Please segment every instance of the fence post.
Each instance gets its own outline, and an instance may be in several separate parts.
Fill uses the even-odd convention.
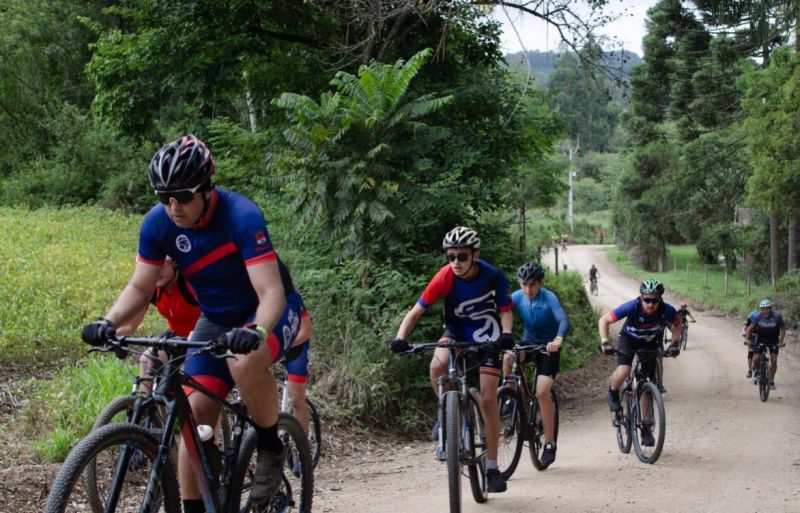
[[[707,264],[704,264],[704,288],[708,288],[708,273]]]
[[[724,295],[727,296],[728,294],[728,270],[727,265],[725,269],[724,282]]]
[[[555,269],[555,275],[559,275],[558,253],[558,246],[554,244],[554,249]]]

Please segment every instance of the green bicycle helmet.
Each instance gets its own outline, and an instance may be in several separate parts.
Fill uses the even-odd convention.
[[[759,308],[772,308],[773,304],[771,300],[769,299],[762,299],[759,304]]]
[[[640,294],[652,294],[663,295],[665,290],[663,284],[659,280],[653,279],[647,279],[642,281],[640,285]]]

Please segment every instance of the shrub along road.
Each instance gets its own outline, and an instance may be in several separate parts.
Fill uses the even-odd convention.
[[[473,503],[466,479],[462,479],[463,509],[467,512],[501,511],[505,513],[539,511],[595,512],[600,511],[640,512],[643,508],[661,512],[797,512],[800,501],[800,363],[794,337],[780,353],[777,386],[765,404],[759,400],[756,387],[745,378],[746,348],[742,345],[740,320],[692,312],[698,322],[691,325],[687,351],[665,363],[666,440],[663,453],[655,465],[641,464],[633,453],[624,456],[617,448],[602,390],[607,381],[595,382],[590,401],[565,401],[562,405],[562,421],[556,462],[546,472],[537,472],[524,457],[505,494],[491,495],[487,505]],[[336,463],[336,468],[320,466],[315,511],[423,512],[447,510],[446,468],[433,458],[434,443],[405,444]],[[611,265],[597,246],[570,246],[562,263],[586,276],[593,261],[601,272],[599,296],[591,298],[596,307],[604,311],[638,295],[638,282],[621,274]],[[557,383],[573,381],[570,376],[562,376]],[[667,302],[676,299],[667,294]]]

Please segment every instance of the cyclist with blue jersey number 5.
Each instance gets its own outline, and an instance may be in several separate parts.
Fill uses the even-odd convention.
[[[547,353],[536,353],[536,363],[538,370],[538,380],[534,385],[536,397],[540,408],[545,434],[545,442],[541,458],[542,465],[549,466],[555,459],[556,451],[554,417],[555,413],[551,392],[554,381],[560,366],[560,350],[570,326],[567,316],[556,294],[542,286],[546,271],[536,262],[527,262],[520,267],[516,276],[521,288],[512,294],[512,301],[524,327],[524,339],[521,345],[547,342]],[[513,356],[508,353],[504,359],[504,373],[509,374],[512,370]],[[524,359],[526,353],[520,353],[520,358]]]
[[[480,400],[485,422],[487,452],[486,475],[489,492],[497,493],[506,491],[506,483],[500,474],[497,461],[499,441],[500,421],[496,395],[502,364],[498,350],[511,349],[514,343],[511,333],[513,320],[512,305],[506,279],[500,270],[479,259],[480,240],[476,231],[466,227],[456,227],[445,235],[442,246],[449,262],[439,270],[430,282],[415,305],[406,314],[390,347],[395,352],[406,352],[410,347],[406,339],[413,330],[422,314],[439,299],[444,299],[445,330],[439,341],[469,341],[486,343],[480,368]],[[438,395],[438,379],[446,375],[450,349],[440,347],[435,350],[430,366],[430,377],[434,392]],[[434,437],[438,435],[438,424],[434,429]]]
[[[252,201],[234,192],[215,188],[212,183],[214,161],[206,145],[193,135],[186,135],[161,148],[152,158],[148,172],[149,181],[159,201],[145,216],[140,230],[137,262],[132,278],[115,303],[104,317],[83,327],[82,339],[89,344],[102,345],[114,338],[117,326],[126,325],[145,308],[154,291],[166,256],[172,259],[195,291],[201,314],[192,333],[191,340],[206,341],[225,336],[236,358],[220,359],[204,354],[187,356],[184,372],[223,399],[235,384],[244,398],[256,429],[258,454],[250,499],[258,505],[267,502],[281,486],[284,452],[277,425],[278,415],[277,386],[268,365],[280,359],[293,342],[300,326],[300,299],[270,240],[263,214]],[[200,513],[215,506],[203,503],[186,445],[182,443],[179,452],[179,480],[185,513]],[[195,422],[215,426],[220,413],[219,404],[203,394],[187,391]]]
[[[609,326],[625,317],[626,321],[620,332],[616,362],[618,367],[612,374],[608,391],[608,408],[613,412],[621,409],[619,390],[625,379],[629,376],[634,353],[637,349],[655,349],[660,347],[664,330],[671,324],[672,343],[667,351],[667,356],[677,356],[680,352],[679,345],[681,326],[681,318],[673,306],[663,302],[664,286],[659,280],[647,279],[640,283],[640,296],[621,305],[601,317],[598,324],[599,333],[602,341],[601,349],[604,354],[613,354],[615,351],[609,340]],[[655,358],[642,363],[643,369],[653,378],[656,365]],[[642,441],[645,446],[651,446],[656,442],[650,431],[643,428]]]

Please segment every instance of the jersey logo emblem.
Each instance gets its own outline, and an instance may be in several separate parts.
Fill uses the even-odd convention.
[[[181,234],[176,238],[175,242],[177,249],[184,253],[188,253],[192,248],[191,243],[189,239],[185,234]]]
[[[260,247],[266,245],[267,243],[267,238],[265,233],[263,232],[258,232],[255,236],[256,245]]]

